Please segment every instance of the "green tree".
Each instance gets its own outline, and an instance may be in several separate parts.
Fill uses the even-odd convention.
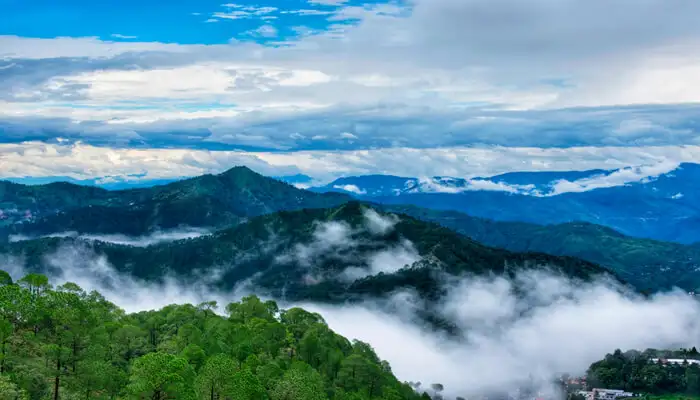
[[[156,352],[147,354],[135,360],[131,371],[130,382],[127,388],[128,393],[135,398],[148,398],[154,400],[163,400],[167,399],[188,400],[194,397],[192,386],[194,374],[190,365],[183,358],[170,354]]]

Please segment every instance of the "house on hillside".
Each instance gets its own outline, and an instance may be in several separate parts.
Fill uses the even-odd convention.
[[[653,363],[659,363],[659,362],[664,365],[669,365],[673,364],[678,365],[683,365],[687,362],[688,365],[697,364],[695,365],[700,365],[700,360],[692,359],[670,359],[658,358],[655,358],[651,359],[652,364]]]
[[[583,396],[588,400],[616,400],[637,396],[633,393],[624,391],[625,390],[611,389],[606,389],[596,388],[591,391],[580,391],[576,393]]]

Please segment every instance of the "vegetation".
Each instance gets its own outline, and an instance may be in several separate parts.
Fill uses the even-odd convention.
[[[382,236],[372,235],[366,230],[365,205],[354,202],[330,209],[309,209],[265,215],[209,236],[140,248],[106,243],[54,238],[13,243],[0,248],[0,253],[24,258],[29,268],[37,272],[44,272],[57,257],[46,257],[68,246],[73,249],[87,249],[86,254],[106,255],[110,263],[117,269],[147,280],[160,280],[168,273],[188,279],[216,271],[223,271],[220,283],[222,289],[229,289],[250,278],[257,287],[268,289],[272,296],[298,300],[309,299],[327,302],[342,302],[367,296],[381,296],[400,288],[413,288],[426,300],[441,296],[444,275],[514,275],[521,271],[549,269],[566,277],[586,280],[609,272],[593,264],[573,258],[546,255],[541,253],[518,253],[487,247],[445,228],[403,216],[392,231]],[[374,255],[403,245],[407,239],[423,259],[396,272],[380,273],[352,281],[338,279],[342,272],[351,267],[368,266]],[[319,240],[315,233],[322,222],[343,223],[352,234],[347,242],[354,242],[354,246],[335,250],[329,249],[313,256],[313,266],[293,257],[280,261],[280,255],[294,255],[299,248]],[[320,277],[316,282],[308,282],[309,274]]]
[[[411,206],[383,206],[386,210],[406,214],[418,219],[437,223],[484,244],[517,252],[543,252],[549,254],[575,257],[595,263],[609,269],[641,290],[651,291],[677,286],[692,292],[700,288],[700,246],[688,246],[676,243],[664,242],[627,236],[605,227],[588,223],[569,223],[545,226],[519,222],[503,222],[474,217],[455,211],[430,210]]]
[[[587,373],[587,380],[589,388],[598,388],[621,389],[632,392],[651,394],[666,399],[689,396],[694,397],[700,396],[700,366],[686,362],[680,365],[676,364],[664,364],[660,362],[653,362],[653,359],[673,358],[678,359],[700,359],[700,352],[693,348],[676,351],[662,351],[650,349],[643,352],[635,351],[622,352],[618,349],[612,354],[608,354],[604,359],[591,365]]]
[[[357,341],[351,342],[331,331],[320,315],[297,308],[280,311],[276,303],[251,296],[225,306],[227,318],[215,314],[216,302],[209,302],[198,305],[172,305],[156,311],[127,314],[95,292],[87,293],[75,284],[67,283],[53,289],[44,275],[30,274],[13,284],[7,273],[1,272],[0,277],[0,400],[85,399],[126,399],[281,400],[304,399],[312,400],[413,399],[421,398],[409,385],[401,383],[392,375],[389,364],[379,359],[369,344]]]
[[[7,224],[4,234],[42,235],[59,232],[73,231],[81,233],[118,233],[130,235],[140,235],[156,229],[170,229],[184,225],[196,227],[227,227],[246,218],[282,210],[329,207],[339,205],[351,198],[340,194],[321,194],[301,190],[283,182],[260,175],[245,167],[236,167],[219,175],[207,175],[149,188],[114,191],[65,183],[30,186],[0,181],[0,224]]]

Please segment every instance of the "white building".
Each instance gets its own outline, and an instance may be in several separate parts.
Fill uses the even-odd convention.
[[[683,365],[684,361],[688,363],[688,365],[695,364],[700,365],[700,360],[692,359],[661,359],[655,358],[650,360],[654,363],[658,363],[659,361],[663,364],[672,364]]]
[[[622,398],[634,397],[636,395],[634,393],[623,391],[625,390],[611,389],[604,389],[596,388],[590,392],[586,395],[587,400],[616,400]]]

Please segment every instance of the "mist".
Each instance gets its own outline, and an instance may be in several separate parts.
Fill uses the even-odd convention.
[[[381,358],[388,360],[398,378],[404,381],[422,382],[424,388],[433,383],[442,383],[448,396],[467,396],[485,391],[514,388],[532,378],[544,382],[559,373],[582,374],[590,364],[616,349],[676,348],[695,346],[700,335],[700,305],[694,298],[680,291],[674,291],[647,298],[637,295],[609,280],[583,283],[545,272],[528,272],[511,280],[500,277],[465,277],[445,281],[448,293],[431,309],[461,327],[463,334],[456,337],[435,331],[420,321],[415,312],[425,304],[408,290],[383,299],[366,299],[363,303],[334,306],[308,302],[296,303],[279,302],[282,309],[297,306],[320,313],[332,329],[346,337],[360,339],[371,344]],[[116,271],[104,256],[95,254],[87,247],[66,246],[46,258],[55,272],[49,274],[54,285],[72,281],[86,290],[96,290],[128,312],[157,309],[170,304],[195,304],[215,299],[222,309],[225,304],[257,291],[249,288],[222,292],[212,290],[210,284],[219,278],[216,273],[183,282],[168,276],[160,283],[148,283]],[[21,259],[6,259],[0,261],[15,279],[21,277],[25,271]],[[516,295],[515,288],[527,288],[525,295]]]
[[[69,237],[92,241],[98,241],[122,245],[138,247],[146,247],[161,243],[195,238],[211,234],[211,229],[189,227],[185,228],[168,230],[158,230],[146,235],[138,236],[129,236],[121,234],[80,234],[76,232],[59,232],[46,235],[36,236],[18,234],[9,236],[9,242],[16,242],[51,237],[64,238]]]

